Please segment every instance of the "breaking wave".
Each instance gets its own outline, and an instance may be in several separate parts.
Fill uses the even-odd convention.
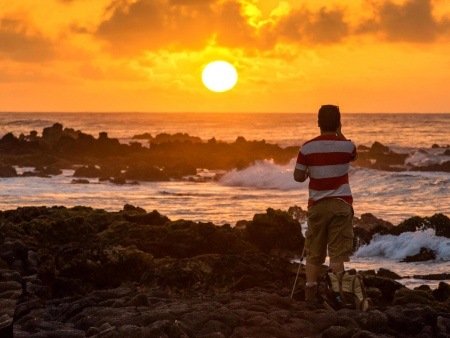
[[[257,161],[254,165],[239,171],[235,169],[227,173],[220,179],[219,183],[226,186],[239,187],[249,187],[263,189],[277,189],[286,191],[289,190],[295,190],[299,188],[299,185],[307,186],[307,183],[299,183],[293,180],[293,172],[295,165],[295,159],[292,159],[288,165],[282,166],[276,164],[271,161]]]
[[[353,256],[357,258],[368,257],[381,257],[396,260],[401,260],[408,256],[414,255],[419,252],[421,247],[425,247],[436,252],[436,259],[445,261],[450,260],[450,239],[445,237],[436,236],[434,229],[428,229],[424,231],[406,232],[398,236],[390,235],[382,235],[375,236],[369,244],[360,248]]]

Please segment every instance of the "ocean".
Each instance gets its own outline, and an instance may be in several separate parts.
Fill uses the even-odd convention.
[[[284,166],[276,165],[270,160],[258,162],[243,170],[233,170],[224,174],[219,181],[192,182],[187,180],[155,183],[143,182],[139,185],[117,185],[92,179],[89,185],[71,185],[73,170],[65,170],[62,175],[49,178],[27,177],[4,178],[0,179],[0,210],[6,210],[24,206],[83,205],[113,211],[121,210],[125,204],[140,206],[148,211],[156,210],[174,220],[182,218],[197,221],[212,222],[218,225],[228,223],[232,225],[239,220],[250,220],[255,213],[263,213],[268,207],[284,210],[296,205],[305,209],[308,195],[307,183],[298,183],[293,180],[294,158],[290,163]],[[248,140],[263,140],[283,146],[298,146],[318,134],[317,114],[203,114],[187,113],[183,114],[141,113],[0,113],[0,137],[9,132],[17,136],[36,130],[40,136],[43,129],[59,122],[65,127],[79,130],[97,137],[100,132],[107,132],[109,137],[118,139],[123,143],[129,143],[134,135],[149,133],[154,136],[160,133],[186,133],[207,140],[214,138],[230,142],[241,136]],[[370,213],[395,225],[412,216],[431,216],[437,212],[450,216],[450,174],[442,172],[389,172],[353,167],[350,172],[350,182],[354,198],[355,216]],[[342,132],[357,144],[369,146],[376,141],[388,146],[394,151],[408,154],[408,162],[415,165],[426,165],[450,161],[450,155],[444,155],[445,147],[450,144],[450,114],[348,114],[342,113]],[[442,272],[450,272],[450,240],[436,237],[424,232],[398,238],[384,236],[356,253],[350,266],[361,269],[377,268],[382,265],[404,276]],[[421,245],[433,248],[439,255],[432,264],[398,263],[404,256],[416,253]],[[201,175],[208,177],[216,173],[203,170]],[[404,280],[413,286],[422,281]],[[17,168],[18,173],[26,171],[31,168]],[[441,148],[431,146],[438,144]]]

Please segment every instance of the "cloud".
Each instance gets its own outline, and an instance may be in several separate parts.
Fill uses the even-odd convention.
[[[439,21],[433,16],[433,2],[430,0],[409,0],[402,4],[397,4],[391,1],[385,2],[375,7],[375,15],[374,19],[364,22],[357,30],[357,32],[366,34],[373,33],[381,33],[384,39],[394,42],[403,42],[424,43],[433,42],[440,36],[448,32],[449,24],[449,20],[445,18]]]
[[[201,50],[208,46],[215,45],[228,48],[238,48],[251,52],[257,50],[273,50],[281,42],[302,46],[339,44],[354,36],[362,37],[367,36],[394,42],[431,42],[448,32],[449,19],[437,20],[433,15],[433,0],[408,0],[400,4],[391,0],[372,3],[368,10],[373,12],[373,18],[369,20],[361,18],[349,21],[349,7],[338,6],[323,7],[313,10],[306,7],[291,9],[289,6],[282,11],[265,18],[257,15],[250,16],[246,10],[248,6],[256,7],[258,3],[246,0],[113,0],[103,20],[94,33],[95,37],[106,42],[110,52],[119,55],[132,55],[141,54],[146,51],[156,51],[161,49],[174,50]]]
[[[272,33],[279,39],[292,41],[300,43],[319,44],[331,44],[340,42],[348,35],[349,31],[348,25],[344,20],[344,14],[342,10],[328,10],[322,7],[318,12],[314,13],[306,9],[296,10],[283,17],[274,25]]]
[[[156,50],[160,48],[166,48],[199,50],[210,44],[216,44],[223,47],[251,49],[272,49],[278,41],[285,40],[296,43],[317,43],[321,44],[338,43],[348,34],[348,25],[344,21],[344,14],[342,10],[328,10],[324,8],[314,14],[306,9],[293,11],[282,17],[272,20],[261,21],[259,26],[251,23],[252,19],[245,11],[245,5],[249,5],[243,0],[172,0],[168,1],[158,0],[139,0],[132,2],[116,0],[109,8],[109,18],[101,23],[95,33],[96,37],[108,42],[109,48],[113,53],[121,54],[139,53],[146,50]]]
[[[169,2],[160,0],[139,0],[130,4],[125,4],[121,1],[117,1],[108,9],[112,14],[108,20],[102,22],[95,33],[96,36],[108,42],[110,50],[117,54],[137,53],[147,50],[156,50],[163,47],[170,47],[194,49],[199,49],[206,45],[213,35],[208,23],[213,19],[214,15],[211,5],[211,1],[196,1],[190,2],[179,0],[173,0]]]
[[[4,18],[0,20],[0,56],[17,61],[26,62],[38,62],[51,60],[54,56],[54,49],[52,43],[37,33],[29,33],[30,28],[25,25],[23,21],[9,18]]]

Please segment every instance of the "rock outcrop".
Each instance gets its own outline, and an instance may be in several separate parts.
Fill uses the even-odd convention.
[[[282,249],[302,245],[303,240],[297,219],[287,212],[270,209],[264,214],[259,214],[239,228],[181,220],[172,221],[156,211],[148,212],[141,208],[127,205],[118,213],[84,207],[27,207],[0,212],[0,332],[2,337],[50,336],[55,337],[83,337],[88,336],[129,337],[325,337],[348,336],[354,337],[397,336],[445,337],[450,331],[450,286],[442,281],[437,289],[425,288],[410,290],[394,279],[398,276],[388,271],[364,272],[364,282],[375,307],[366,313],[347,309],[335,312],[327,310],[307,310],[304,301],[305,268],[301,266],[295,296],[290,297],[298,265],[276,254]]]

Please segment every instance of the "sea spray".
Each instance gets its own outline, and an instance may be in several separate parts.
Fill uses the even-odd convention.
[[[401,260],[408,256],[414,255],[419,252],[421,247],[425,247],[436,252],[436,260],[450,261],[450,239],[445,237],[436,236],[434,229],[428,229],[424,231],[408,232],[403,233],[398,236],[390,235],[376,235],[369,244],[360,248],[354,255],[355,258],[372,257],[380,257],[395,260]]]
[[[286,191],[293,190],[297,190],[301,187],[306,187],[307,183],[300,184],[293,179],[293,169],[295,165],[295,159],[292,159],[288,165],[282,166],[276,164],[269,160],[261,161],[257,161],[254,165],[242,170],[233,170],[224,175],[220,180],[220,183],[226,186],[243,187],[251,187],[261,189],[276,189]]]

